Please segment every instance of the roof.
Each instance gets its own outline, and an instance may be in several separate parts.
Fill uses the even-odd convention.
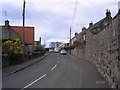
[[[120,10],[119,8],[118,13],[112,18],[114,19],[120,15]]]
[[[83,34],[85,33],[81,32],[79,33],[72,38],[73,39],[82,35]]]
[[[99,28],[102,23],[103,25],[103,22],[107,21],[108,23],[108,18],[112,19],[112,17],[106,17],[102,19],[93,25],[88,28],[90,30],[97,28]]]
[[[0,28],[4,27],[2,26],[4,25],[0,25]]]
[[[34,44],[34,27],[25,27],[25,29],[24,34],[25,32],[24,37],[25,37],[24,40],[26,44]],[[21,26],[10,26],[11,28],[21,36],[22,34],[23,27]]]
[[[100,24],[105,20],[106,20],[106,17],[96,23],[87,29],[91,30],[99,27]]]

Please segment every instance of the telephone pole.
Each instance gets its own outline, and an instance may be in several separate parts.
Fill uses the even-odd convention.
[[[70,28],[70,55],[71,53],[71,26]]]
[[[22,40],[23,50],[22,55],[23,53],[23,62],[25,59],[25,32],[24,34],[25,30],[25,2],[26,4],[25,0],[24,0],[23,5],[23,23],[22,36]]]

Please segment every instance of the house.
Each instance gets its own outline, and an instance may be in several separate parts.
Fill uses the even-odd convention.
[[[4,26],[0,26],[0,27],[2,31],[2,39],[5,40],[11,40],[15,38],[15,37],[19,37],[17,33],[18,32],[16,32],[10,27],[9,22],[10,21],[5,21],[5,25]]]
[[[75,33],[75,35],[71,40],[71,46],[81,46],[85,45],[86,35],[86,30],[87,30],[84,26],[82,29],[82,32],[79,33]]]
[[[112,19],[110,10],[107,9],[106,13],[106,17],[97,22],[98,23],[93,24],[93,22],[89,23],[89,27],[87,29],[84,27],[82,28],[82,32],[78,33],[79,34],[75,33],[75,35],[71,40],[71,46],[82,46],[86,44],[86,34],[89,29],[91,33],[92,31],[92,34],[95,34],[93,35],[97,34],[102,31],[111,23]]]
[[[22,33],[23,27],[21,26],[11,26],[9,25],[9,21],[7,21],[9,20],[5,21],[5,25],[1,26],[0,27],[1,29],[2,27],[2,39],[5,40],[11,40],[16,38],[17,37],[21,39],[22,39]],[[34,44],[34,27],[25,27],[24,35],[25,49],[26,54],[28,51],[30,52],[33,52]]]
[[[34,41],[34,46],[37,47],[41,47],[41,36],[39,40],[40,41]]]
[[[111,14],[110,10],[107,9],[106,13],[106,17],[97,22],[98,23],[93,24],[92,22],[90,23],[89,24],[88,30],[90,30],[93,34],[97,34],[102,31],[103,31],[104,27],[105,29],[107,25],[109,25],[112,20]]]

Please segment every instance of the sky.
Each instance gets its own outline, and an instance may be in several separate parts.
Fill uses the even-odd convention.
[[[118,10],[118,4],[119,0],[99,0],[101,1],[95,0],[25,0],[26,2],[25,22],[25,26],[31,26],[35,27],[35,38],[36,42],[41,36],[42,40],[42,44],[46,44],[46,47],[48,47],[50,42],[54,42],[57,41],[66,43],[69,42],[70,28],[71,27],[72,32],[72,36],[73,38],[75,32],[80,33],[83,26],[87,28],[90,22],[93,21],[93,23],[95,23],[105,17],[106,8],[107,10],[108,8],[111,12],[113,17],[117,14]],[[0,25],[4,25],[6,19],[10,21],[10,25],[18,26],[22,26],[22,14],[23,4],[23,0],[0,0],[0,21],[1,19]]]

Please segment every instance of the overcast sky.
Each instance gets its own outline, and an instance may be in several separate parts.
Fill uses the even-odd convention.
[[[49,42],[55,41],[59,41],[68,42],[69,40],[69,31],[70,27],[72,27],[72,36],[73,36],[75,32],[80,32],[83,26],[88,27],[88,24],[92,21],[94,23],[100,20],[105,17],[106,8],[107,9],[111,10],[111,12],[113,17],[114,17],[118,11],[118,1],[120,0],[99,0],[101,1],[93,0],[77,0],[77,2],[76,4],[76,0],[26,0],[26,20],[25,25],[28,26],[34,26],[35,28],[35,40],[39,40],[39,37],[42,37],[42,42],[44,45],[44,39],[47,44],[48,47]],[[4,25],[4,23],[6,19],[10,21],[10,25],[12,26],[13,25],[22,26],[22,18],[23,0],[0,0],[0,17],[1,21],[0,24]],[[6,10],[6,15],[5,13]],[[74,18],[72,17],[75,16]]]

